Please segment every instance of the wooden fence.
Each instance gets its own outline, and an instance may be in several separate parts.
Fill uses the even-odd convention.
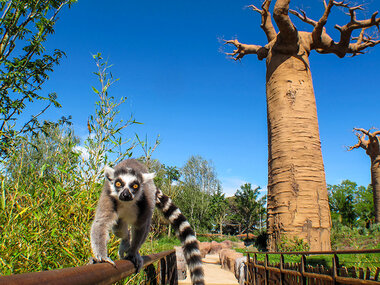
[[[135,273],[135,267],[130,261],[124,260],[118,260],[115,267],[107,263],[102,263],[87,265],[79,267],[61,269],[46,271],[12,275],[0,277],[0,285],[38,285],[42,284],[47,285],[82,285],[105,284],[112,284],[125,278]],[[144,284],[149,284],[153,285],[160,284],[165,284],[174,285],[178,283],[175,249],[163,252],[143,257],[144,263],[143,267],[146,273],[146,280]],[[153,264],[157,262],[156,268]]]
[[[379,277],[380,271],[380,265],[378,262],[375,267],[357,267],[353,266],[348,268],[339,263],[339,255],[346,254],[351,254],[357,256],[364,254],[380,254],[380,250],[357,250],[353,251],[341,251],[319,252],[290,252],[248,253],[246,284],[262,285],[293,284],[327,285],[334,284],[375,284],[380,285]],[[299,257],[299,262],[290,263],[285,261],[285,257],[290,255]],[[323,256],[325,265],[316,264],[315,259],[317,255]],[[279,262],[270,262],[270,255],[277,255],[277,260],[279,256]],[[326,263],[326,255],[331,261],[330,265]],[[258,255],[263,255],[263,260],[259,260]]]

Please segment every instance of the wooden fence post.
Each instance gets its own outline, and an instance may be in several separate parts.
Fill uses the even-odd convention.
[[[168,276],[167,283],[170,285],[177,285],[178,283],[177,265],[175,252],[169,255],[168,255],[166,260],[167,262],[167,266]]]
[[[306,277],[304,276],[306,264],[306,257],[303,253],[301,256],[300,270],[301,276],[301,283],[302,285],[306,285],[307,284]]]
[[[253,283],[255,285],[257,285],[257,277],[258,271],[256,267],[257,261],[257,254],[255,253],[253,257]]]
[[[161,260],[160,258],[160,285],[165,285],[166,283],[167,272],[166,263],[166,258],[162,258]]]
[[[284,256],[282,253],[280,256],[280,284],[283,285],[285,284],[285,274],[283,273],[284,265]]]
[[[337,283],[336,279],[338,275],[339,264],[339,260],[337,254],[334,254],[332,261],[333,265],[333,269],[332,267],[333,273],[332,271],[333,275],[333,277],[332,275],[334,282],[334,284],[338,284],[338,281]]]
[[[251,274],[250,270],[251,266],[250,254],[248,252],[247,254],[247,260],[246,267],[247,269],[245,273],[245,280],[244,284],[246,285],[251,284],[251,280],[250,278]]]
[[[151,264],[145,268],[144,271],[146,272],[147,278],[147,283],[145,284],[152,285],[157,285],[156,270],[153,264]]]
[[[263,284],[268,285],[269,285],[269,272],[268,268],[269,262],[269,258],[268,254],[265,254],[264,266],[265,268],[265,283]]]

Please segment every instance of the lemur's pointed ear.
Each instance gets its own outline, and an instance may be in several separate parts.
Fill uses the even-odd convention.
[[[143,182],[146,182],[150,180],[153,180],[156,175],[155,173],[144,173],[142,174],[143,178]]]
[[[110,181],[112,181],[114,178],[114,174],[115,170],[112,168],[106,165],[104,169],[104,174],[106,178]]]

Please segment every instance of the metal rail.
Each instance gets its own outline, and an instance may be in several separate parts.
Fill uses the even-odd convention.
[[[123,279],[133,274],[136,270],[132,262],[124,260],[115,261],[116,267],[114,267],[110,264],[106,263],[101,263],[82,266],[78,267],[58,269],[47,271],[18,274],[0,277],[0,285],[38,285],[42,284],[47,285],[81,285],[104,284],[111,284]],[[149,283],[153,284],[157,284],[157,276],[160,284],[177,284],[177,273],[175,251],[174,249],[143,257],[143,267],[147,273],[148,277]],[[153,264],[158,261],[160,261],[158,268],[159,273],[157,275]]]
[[[263,284],[267,285],[268,284],[367,284],[380,285],[380,281],[378,281],[380,270],[378,267],[373,279],[370,278],[370,272],[367,268],[365,276],[362,274],[361,278],[357,278],[346,276],[342,276],[338,273],[341,268],[339,262],[338,254],[357,254],[380,253],[380,249],[374,249],[372,250],[359,250],[337,251],[325,251],[303,252],[248,252],[248,257],[247,284],[252,284],[256,285]],[[331,274],[327,274],[326,272],[309,272],[306,268],[306,257],[312,255],[332,255],[332,263]],[[284,255],[301,255],[300,263],[296,264],[295,268],[285,268]],[[274,255],[272,254],[280,255],[280,262],[277,266],[269,264],[269,255]],[[259,264],[257,258],[258,254],[265,255],[265,258],[263,264]],[[323,282],[317,280],[324,280]],[[251,259],[250,254],[253,258]]]
[[[270,254],[295,255],[317,255],[346,254],[356,254],[375,253],[380,253],[380,249],[368,249],[366,250],[354,250],[334,251],[310,251],[290,252],[258,252],[248,251],[245,253],[256,254],[267,254],[272,255]]]

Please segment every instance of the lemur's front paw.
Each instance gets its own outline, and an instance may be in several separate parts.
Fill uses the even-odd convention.
[[[129,260],[133,263],[136,268],[136,273],[138,273],[142,268],[143,264],[143,260],[139,253],[135,253],[137,254],[129,254],[123,259]]]
[[[115,262],[108,257],[103,257],[97,256],[95,257],[91,257],[89,261],[89,264],[104,263],[108,263],[114,266],[115,268],[116,266]]]

